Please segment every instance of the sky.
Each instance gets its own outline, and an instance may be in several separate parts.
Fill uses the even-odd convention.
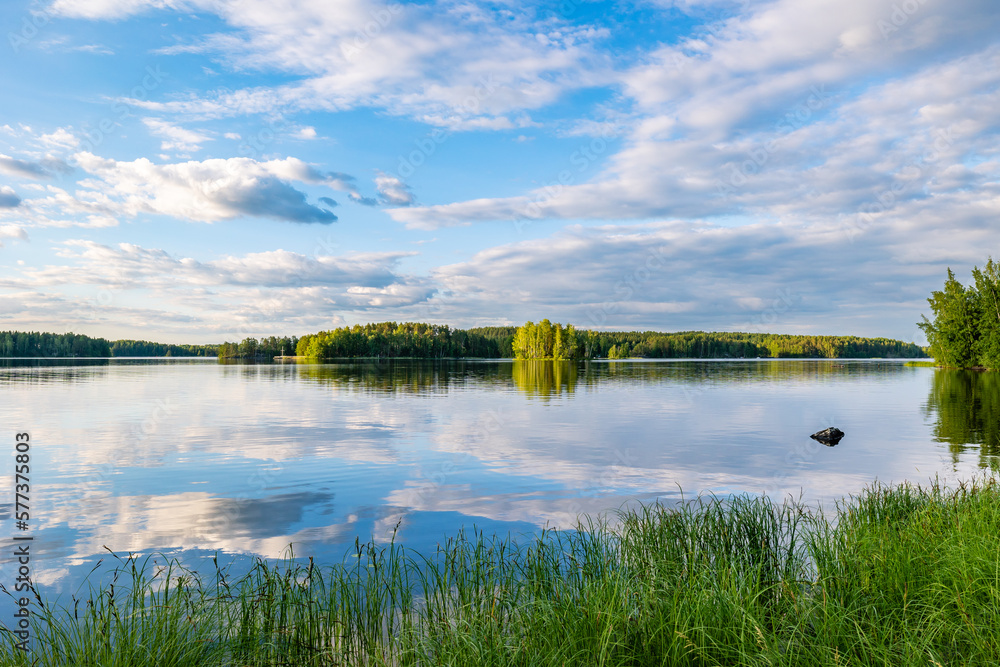
[[[950,266],[963,281],[1000,246],[1000,16],[994,0],[674,0],[522,2],[315,0],[13,0],[0,7],[0,330],[38,330],[177,343],[214,343],[254,336],[299,335],[367,321],[424,321],[463,327],[514,324],[547,318],[584,328],[669,331],[698,330],[882,336],[924,343],[916,325]]]

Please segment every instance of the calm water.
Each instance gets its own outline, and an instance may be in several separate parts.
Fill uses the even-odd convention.
[[[65,365],[0,366],[0,414],[3,480],[13,481],[14,433],[27,431],[32,435],[31,508],[35,579],[53,591],[73,590],[106,550],[182,554],[191,559],[215,551],[276,557],[292,542],[298,554],[339,561],[356,538],[386,540],[398,525],[397,540],[427,550],[462,526],[514,534],[572,525],[579,512],[604,512],[638,500],[673,500],[701,492],[790,494],[826,504],[877,479],[889,482],[966,478],[996,465],[1000,435],[1000,387],[996,374],[950,372],[883,361],[760,360],[589,363],[413,362],[312,365],[220,365],[213,361],[99,362]],[[837,447],[821,446],[807,435],[834,424],[848,434]],[[15,531],[10,501],[0,506],[8,536]],[[4,547],[0,581],[11,582],[13,565]]]

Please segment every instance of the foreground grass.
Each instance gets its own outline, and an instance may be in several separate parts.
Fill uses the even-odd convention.
[[[133,556],[121,560],[113,578],[67,609],[35,600],[32,652],[14,650],[12,636],[0,650],[3,665],[741,665],[1000,665],[1000,486],[992,479],[954,488],[876,486],[841,503],[831,518],[793,503],[778,506],[764,497],[702,498],[676,509],[653,505],[625,512],[614,529],[592,522],[573,532],[548,532],[525,542],[461,533],[432,555],[420,556],[397,545],[358,544],[347,565],[323,568],[290,560],[274,565],[259,560],[248,574],[231,580],[225,567],[208,576],[195,575],[174,561],[159,565]]]

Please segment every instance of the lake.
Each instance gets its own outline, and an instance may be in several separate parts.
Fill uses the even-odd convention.
[[[193,559],[214,553],[278,558],[291,542],[296,554],[338,563],[356,540],[396,541],[427,551],[462,527],[517,534],[572,527],[579,513],[602,513],[638,501],[674,502],[700,494],[766,493],[778,500],[789,495],[826,506],[876,480],[888,482],[965,479],[996,466],[1000,452],[1000,383],[997,375],[907,367],[900,361],[858,360],[619,361],[615,362],[408,361],[319,364],[223,365],[213,360],[117,360],[68,361],[0,360],[0,422],[7,450],[3,455],[3,479],[13,482],[15,432],[31,435],[31,526],[34,579],[53,592],[73,591],[107,550],[171,554]],[[839,445],[827,448],[808,435],[833,424],[847,433]],[[13,534],[12,487],[4,492],[0,515]],[[10,585],[17,566],[4,548],[0,581]]]

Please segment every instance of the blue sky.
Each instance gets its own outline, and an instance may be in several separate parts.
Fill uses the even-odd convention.
[[[50,0],[0,3],[0,327],[196,343],[309,332],[360,322],[415,319],[468,327],[548,318],[586,328],[762,331],[886,336],[924,342],[915,325],[949,265],[963,278],[999,246],[1000,17],[993,0],[820,0],[491,3],[298,0]]]

